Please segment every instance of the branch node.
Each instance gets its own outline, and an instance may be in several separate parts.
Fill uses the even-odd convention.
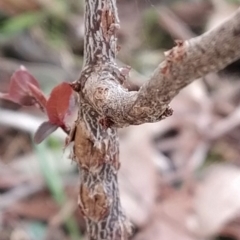
[[[81,85],[77,79],[76,81],[75,81],[71,83],[70,84],[70,85],[75,92],[80,92],[81,88]]]

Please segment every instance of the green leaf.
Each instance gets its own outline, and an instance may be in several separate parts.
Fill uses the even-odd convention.
[[[67,197],[64,191],[63,182],[62,182],[60,174],[56,165],[56,161],[52,161],[52,157],[51,156],[47,145],[45,141],[35,147],[36,152],[39,162],[42,174],[51,193],[53,197],[58,204],[59,206],[63,206],[66,202],[67,201]],[[76,240],[81,239],[81,234],[78,227],[77,221],[73,215],[66,220],[65,224],[68,231],[72,240]]]
[[[5,34],[10,35],[16,34],[32,27],[40,22],[45,18],[46,14],[43,12],[29,12],[11,18],[4,23],[0,29],[1,34]]]

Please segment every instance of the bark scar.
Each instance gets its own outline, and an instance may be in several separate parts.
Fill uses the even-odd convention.
[[[168,75],[170,72],[171,68],[173,64],[174,63],[181,62],[184,58],[186,55],[185,46],[185,42],[182,40],[175,40],[176,46],[171,49],[171,50],[164,52],[164,54],[166,57],[165,65],[161,68],[161,73],[165,75]]]
[[[103,32],[104,37],[108,40],[109,40],[111,36],[115,35],[116,31],[117,30],[121,27],[120,26],[119,24],[115,22],[114,14],[110,11],[108,6],[105,6],[103,10],[102,11],[101,17],[101,21]]]
[[[101,119],[100,120],[99,122],[105,130],[111,127],[111,125],[112,127],[114,123],[110,118],[106,117]]]

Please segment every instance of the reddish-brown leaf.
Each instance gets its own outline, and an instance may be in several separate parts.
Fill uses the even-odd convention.
[[[42,141],[57,129],[58,127],[57,125],[53,124],[48,121],[47,122],[43,122],[39,127],[36,132],[34,136],[34,142],[37,144],[41,143]]]
[[[45,109],[46,105],[46,98],[41,90],[40,90],[38,81],[32,76],[24,66],[21,66],[12,76],[10,82],[8,93],[0,93],[0,98],[6,99],[14,102],[24,106],[30,106],[35,105],[39,106],[43,109]]]
[[[59,127],[63,128],[63,130],[67,132],[70,130],[68,125],[66,121],[67,118],[72,115],[76,108],[76,103],[74,93],[69,83],[65,82],[63,82],[57,86],[53,89],[49,98],[46,105],[46,108],[49,120],[52,124],[58,125]]]
[[[38,88],[34,85],[30,83],[29,83],[28,87],[31,92],[31,94],[34,98],[36,102],[37,106],[38,107],[43,111],[47,110],[46,109],[47,99],[43,92]]]

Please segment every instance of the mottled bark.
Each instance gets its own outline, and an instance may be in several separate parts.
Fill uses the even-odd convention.
[[[158,121],[172,114],[172,110],[167,106],[181,89],[194,80],[210,72],[219,70],[240,57],[240,10],[221,26],[199,37],[183,42],[177,42],[176,46],[166,54],[166,60],[160,64],[146,84],[137,92],[130,92],[122,86],[128,75],[128,68],[121,68],[117,66],[115,59],[117,51],[116,34],[119,24],[115,0],[86,0],[85,19],[85,63],[79,80],[72,84],[73,88],[79,93],[79,112],[74,137],[74,160],[79,164],[80,178],[79,206],[86,220],[89,239],[94,240],[126,240],[131,232],[131,225],[128,221],[121,207],[118,188],[117,173],[120,167],[119,156],[119,147],[116,127],[120,127]]]
[[[90,83],[92,78],[101,78],[110,80],[109,75],[114,76],[113,81],[120,85],[124,82],[125,78],[124,71],[118,68],[115,61],[117,51],[116,38],[116,31],[119,25],[115,0],[86,0],[85,11],[85,40],[84,51],[85,63],[79,81],[73,83],[73,87],[79,94],[79,115],[76,124],[76,130],[74,140],[74,159],[79,164],[80,178],[79,205],[80,209],[85,217],[89,239],[94,240],[123,240],[127,239],[131,232],[131,225],[128,221],[122,209],[119,196],[117,173],[120,167],[119,156],[119,146],[117,133],[117,129],[111,125],[111,121],[99,112],[95,108],[88,100],[84,90],[86,85]],[[98,89],[98,93],[94,93],[96,100],[104,94],[104,90]]]

